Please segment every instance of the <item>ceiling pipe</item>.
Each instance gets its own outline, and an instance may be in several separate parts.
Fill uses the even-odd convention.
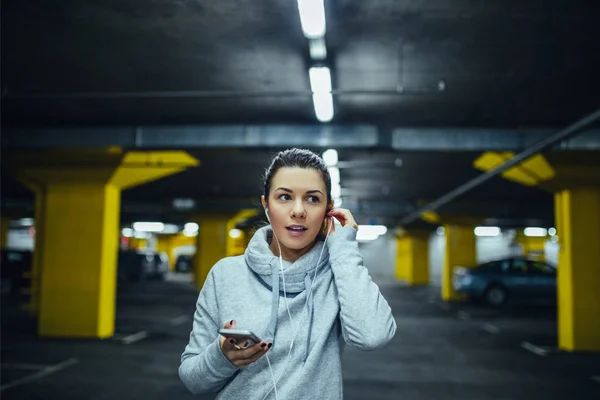
[[[76,99],[80,100],[113,99],[183,99],[206,98],[210,99],[219,98],[266,98],[270,97],[285,98],[301,97],[312,98],[312,90],[281,91],[254,91],[250,90],[244,91],[235,90],[231,91],[192,90],[190,91],[159,91],[137,92],[91,92],[57,93],[22,94],[7,92],[1,97],[6,100],[63,100]],[[407,89],[385,90],[355,89],[333,89],[331,94],[341,96],[367,95],[386,96],[415,95],[432,94],[430,90]]]
[[[562,130],[539,141],[515,156],[515,157],[495,168],[478,176],[426,205],[402,218],[399,223],[401,227],[406,225],[419,219],[422,213],[426,211],[433,211],[498,175],[504,171],[524,161],[534,155],[561,141],[566,139],[580,132],[600,119],[600,108],[594,112],[584,117]]]

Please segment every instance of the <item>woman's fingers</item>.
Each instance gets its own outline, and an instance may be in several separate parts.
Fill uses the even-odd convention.
[[[248,353],[248,354],[252,354],[251,356],[246,358],[240,359],[237,361],[238,365],[243,366],[248,365],[256,361],[260,358],[265,354],[266,354],[270,347],[267,343],[263,342],[263,343],[259,345],[259,350],[252,353]],[[258,345],[255,345],[248,349],[249,350],[257,346]],[[262,344],[264,344],[265,345],[263,348]]]
[[[331,210],[327,215],[336,218],[340,222],[343,227],[347,226],[351,226],[356,230],[358,230],[358,226],[354,218],[349,210],[340,208],[336,208]]]
[[[223,337],[225,336],[220,336],[219,340],[220,342],[221,347],[223,351],[227,351],[232,349],[234,348],[236,344],[234,339]],[[236,326],[236,321],[234,320],[229,320],[224,326],[225,329],[231,329]]]

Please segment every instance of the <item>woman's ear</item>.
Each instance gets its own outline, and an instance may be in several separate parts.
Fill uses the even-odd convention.
[[[261,195],[261,201],[263,208],[263,209],[267,208],[267,203],[265,199],[264,195]]]

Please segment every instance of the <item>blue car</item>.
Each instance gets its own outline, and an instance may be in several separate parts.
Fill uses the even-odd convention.
[[[454,267],[452,283],[455,290],[475,300],[482,300],[493,306],[502,306],[510,299],[556,301],[556,268],[548,263],[520,258],[507,258],[484,263],[471,268]]]

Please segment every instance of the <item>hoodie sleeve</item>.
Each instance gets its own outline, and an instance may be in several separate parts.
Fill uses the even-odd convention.
[[[329,256],[339,299],[342,331],[345,342],[360,349],[371,350],[383,346],[389,342],[395,334],[397,326],[390,307],[380,292],[378,287],[372,280],[367,269],[363,265],[363,259],[356,240],[356,230],[351,227],[341,227],[330,235],[328,242]]]
[[[193,327],[188,343],[183,352],[179,369],[179,376],[183,383],[192,393],[215,392],[222,388],[233,376],[239,369],[226,358],[220,349],[218,330],[223,325],[218,322],[218,305],[216,285],[215,267],[209,273],[197,300],[193,321]]]

